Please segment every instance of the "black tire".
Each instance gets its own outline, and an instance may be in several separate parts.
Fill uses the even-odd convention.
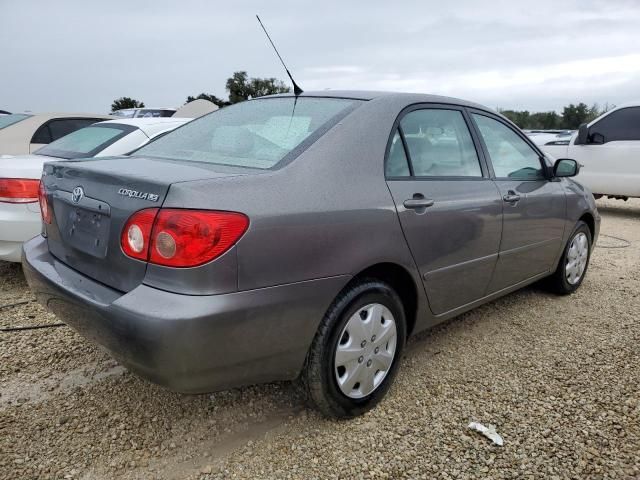
[[[590,261],[590,257],[592,250],[592,237],[591,232],[587,224],[582,221],[578,221],[566,244],[557,268],[555,272],[548,278],[546,283],[548,288],[555,293],[561,295],[567,295],[576,291],[582,283],[586,275]],[[572,241],[579,233],[584,233],[588,241],[588,247],[587,262],[582,275],[576,283],[572,284],[567,280],[565,270],[567,263],[567,258]]]
[[[403,305],[397,293],[386,283],[373,279],[364,279],[345,289],[335,300],[325,315],[314,338],[301,376],[302,384],[309,402],[326,416],[337,418],[350,418],[360,415],[374,407],[386,394],[395,377],[406,340],[406,321]],[[348,397],[339,388],[334,369],[335,352],[343,330],[349,319],[363,307],[372,303],[380,303],[390,310],[396,324],[396,348],[391,365],[385,377],[372,393],[364,397],[356,399]]]

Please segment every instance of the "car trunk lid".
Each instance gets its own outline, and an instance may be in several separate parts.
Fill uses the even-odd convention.
[[[203,164],[148,158],[119,157],[78,161],[53,162],[45,164],[43,180],[53,214],[52,223],[46,227],[49,250],[57,258],[72,268],[96,280],[120,291],[129,291],[141,283],[146,273],[147,263],[127,256],[122,251],[120,241],[122,230],[128,219],[134,212],[147,208],[160,208],[172,183],[239,175],[247,172],[241,169],[221,167]]]

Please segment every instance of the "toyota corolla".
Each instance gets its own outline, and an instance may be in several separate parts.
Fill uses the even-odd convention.
[[[456,99],[426,95],[360,92],[322,92],[259,98],[228,107],[194,121],[134,152],[131,156],[47,163],[41,183],[42,234],[24,245],[24,272],[39,301],[87,338],[105,346],[121,362],[144,377],[178,391],[196,393],[267,381],[300,379],[312,403],[328,416],[351,417],[372,408],[386,393],[397,370],[408,336],[543,278],[556,293],[569,294],[582,284],[601,222],[591,193],[570,178],[578,173],[578,163],[562,158],[553,164],[513,123],[479,105]]]

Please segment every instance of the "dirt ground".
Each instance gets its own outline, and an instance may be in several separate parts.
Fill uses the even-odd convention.
[[[275,478],[507,478],[640,479],[640,200],[626,202],[603,200],[598,202],[603,219],[600,239],[583,286],[574,295],[559,298],[534,286],[499,299],[410,340],[395,384],[379,407],[358,419],[339,422],[325,419],[305,406],[293,384],[277,383],[197,396],[174,394],[134,376],[66,326],[0,333],[0,478],[146,479]],[[0,328],[58,323],[57,319],[33,302],[19,265],[0,263]],[[466,427],[471,420],[494,425],[505,440],[500,448]]]

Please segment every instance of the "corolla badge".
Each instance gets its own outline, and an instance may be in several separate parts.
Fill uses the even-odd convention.
[[[159,195],[151,193],[145,192],[141,192],[126,188],[121,188],[118,190],[118,194],[131,198],[135,198],[143,200],[148,200],[153,202],[157,202],[159,198]]]
[[[73,203],[79,203],[80,201],[84,196],[84,191],[82,187],[78,186],[73,189],[72,196],[71,198]]]

